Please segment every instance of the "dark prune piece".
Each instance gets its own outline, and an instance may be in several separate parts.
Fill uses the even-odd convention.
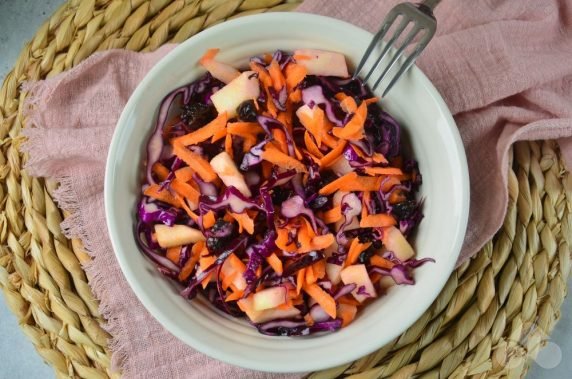
[[[240,120],[248,122],[256,122],[258,114],[255,104],[253,100],[248,100],[243,102],[238,106],[237,111],[238,116]]]
[[[275,204],[279,204],[285,201],[291,196],[292,192],[292,190],[283,188],[284,187],[275,187],[274,189],[273,187],[271,194],[272,202]]]
[[[203,126],[214,119],[216,116],[216,112],[213,106],[197,102],[192,102],[187,104],[182,107],[181,116],[181,120],[186,124],[192,129],[196,129]]]
[[[403,220],[407,219],[412,216],[416,209],[417,205],[415,201],[411,200],[406,200],[394,205],[392,212],[395,217],[399,220]]]

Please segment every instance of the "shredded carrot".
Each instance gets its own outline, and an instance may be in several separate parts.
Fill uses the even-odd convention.
[[[332,132],[336,137],[347,140],[358,140],[364,137],[364,126],[367,114],[367,104],[364,102],[362,102],[348,123],[343,127],[338,127],[334,128]]]
[[[403,190],[394,190],[390,195],[388,200],[390,204],[396,204],[404,201],[407,200],[407,197]]]
[[[206,249],[206,245],[203,240],[195,243],[191,249],[191,256],[184,265],[179,274],[179,280],[182,281],[186,280],[192,273],[201,256],[201,253]]]
[[[273,129],[275,130],[272,130],[272,134],[274,141],[272,144],[280,149],[281,153],[288,154],[288,146],[285,133],[281,130],[277,129]]]
[[[329,316],[335,319],[337,315],[336,308],[336,302],[333,297],[320,288],[317,284],[307,284],[303,286],[304,291],[318,303]]]
[[[246,212],[242,213],[237,213],[229,212],[232,216],[237,222],[239,226],[239,233],[243,233],[243,230],[252,235],[254,232],[254,221]]]
[[[398,179],[394,176],[390,176],[382,179],[381,183],[381,187],[380,187],[382,191],[387,192],[392,188],[397,185],[401,184],[400,180]]]
[[[195,172],[191,167],[187,166],[186,166],[175,171],[175,178],[182,182],[187,182],[193,179],[193,175]]]
[[[339,141],[338,143],[337,141],[335,148],[332,150],[321,159],[320,163],[320,167],[325,168],[331,166],[342,154],[346,146],[346,141]]]
[[[255,137],[259,134],[264,133],[264,131],[259,123],[253,122],[233,122],[227,124],[227,133],[245,138],[251,137]]]
[[[299,61],[304,60],[308,60],[312,59],[312,57],[308,55],[300,54],[294,54],[293,56],[294,60]]]
[[[375,266],[378,267],[385,269],[391,269],[394,265],[394,263],[389,260],[382,257],[378,255],[373,255],[370,259],[370,263]]]
[[[388,161],[383,154],[375,152],[374,152],[371,158],[375,163],[380,163],[387,164],[388,162]]]
[[[368,214],[368,208],[367,204],[370,202],[371,196],[370,191],[365,191],[364,193],[363,191],[362,202],[362,206],[361,219],[364,219]]]
[[[224,148],[227,153],[234,159],[233,142],[231,133],[230,135],[228,132],[225,138]]]
[[[296,290],[297,294],[300,294],[300,292],[303,287],[305,279],[305,274],[306,268],[301,268],[297,273],[297,278],[296,280],[297,286]]]
[[[288,99],[292,104],[298,103],[302,101],[302,93],[300,89],[297,89],[289,93]]]
[[[377,97],[371,97],[373,98],[369,98],[362,101],[367,105],[372,104],[373,104],[377,103],[379,100],[379,98]]]
[[[240,290],[236,291],[233,292],[233,293],[229,295],[225,298],[225,302],[228,302],[238,300],[242,298],[244,294],[244,291]]]
[[[276,60],[272,60],[269,67],[268,71],[271,78],[272,79],[273,87],[276,91],[279,91],[284,87],[285,83],[285,79],[281,69],[280,66]]]
[[[360,228],[381,227],[386,227],[396,225],[396,221],[394,217],[388,214],[376,214],[374,215],[369,215],[361,219],[360,224]]]
[[[317,279],[314,274],[314,272],[312,266],[310,266],[306,268],[306,271],[305,284],[308,285],[315,283],[316,283]]]
[[[227,289],[228,289],[238,274],[235,270],[231,274],[227,275],[223,275],[221,271],[221,276],[223,276],[221,283],[221,287],[226,290]]]
[[[276,229],[277,233],[277,237],[275,242],[276,246],[283,250],[288,252],[292,252],[296,250],[296,246],[294,242],[287,243],[290,239],[289,234],[289,230],[284,228],[281,228],[277,227]]]
[[[353,97],[349,96],[342,92],[335,94],[335,98],[340,101],[340,106],[344,112],[349,113],[354,113],[357,109],[357,105]]]
[[[377,175],[403,175],[403,173],[400,168],[388,167],[365,167],[364,171],[365,171],[366,174],[374,176]]]
[[[167,248],[166,257],[174,263],[177,264],[179,263],[180,255],[182,247],[181,246],[177,246],[175,247]]]
[[[200,58],[199,62],[201,65],[205,63],[210,60],[213,60],[220,50],[221,49],[215,48],[211,48],[206,51],[204,55]]]
[[[359,302],[349,295],[345,295],[337,299],[338,303],[356,306],[362,305]]]
[[[347,326],[354,320],[357,313],[357,306],[353,305],[345,304],[339,304],[337,308],[337,316],[342,319],[342,327],[346,327]]]
[[[196,170],[196,171],[201,177],[201,178],[207,182],[211,182],[217,179],[218,177],[210,165],[208,161],[207,161],[199,155],[189,150],[179,143],[173,143],[173,149],[174,153],[189,166]]]
[[[341,206],[338,205],[327,211],[323,213],[322,217],[321,218],[323,222],[327,224],[334,223],[342,219]]]
[[[267,258],[266,259],[268,263],[273,269],[277,275],[281,276],[283,272],[283,266],[282,262],[278,256],[274,253],[273,253]]]
[[[318,190],[321,195],[329,195],[339,190],[350,192],[353,191],[375,191],[379,190],[381,183],[381,177],[368,177],[358,176],[356,172],[351,172],[337,179]]]
[[[181,196],[191,201],[194,205],[198,206],[199,196],[200,198],[200,193],[194,188],[190,185],[176,178],[171,181],[171,188]]]
[[[302,65],[294,63],[289,63],[285,69],[285,75],[286,83],[288,91],[292,93],[293,89],[304,80],[307,74],[307,68]]]
[[[209,255],[201,255],[200,259],[199,260],[199,269],[204,270],[213,264],[216,260],[215,256]],[[202,286],[204,290],[213,277],[214,272],[209,273],[206,278],[201,281]]]
[[[201,128],[195,131],[174,139],[173,144],[177,143],[184,146],[195,145],[217,135],[222,131],[224,132],[228,118],[226,111],[218,115],[215,119],[207,124]]]
[[[203,215],[202,224],[203,222],[203,227],[208,229],[213,227],[216,222],[216,217],[213,211],[211,210],[205,214]]]
[[[311,266],[315,277],[318,279],[322,279],[325,277],[326,273],[326,260],[322,259]]]
[[[307,326],[313,326],[315,322],[310,313],[308,311],[304,317],[304,321],[305,321]]]
[[[157,177],[160,181],[163,181],[168,177],[169,173],[169,169],[165,167],[165,166],[158,162],[155,162],[152,167],[152,171]]]
[[[304,139],[306,147],[311,154],[318,159],[320,159],[324,157],[323,153],[319,150],[318,146],[315,143],[313,139],[307,131],[304,134]]]
[[[371,246],[371,242],[360,243],[358,238],[354,238],[351,243],[349,249],[344,266],[346,267],[356,263],[358,259],[360,254]]]
[[[271,144],[267,144],[261,156],[265,160],[276,165],[288,170],[289,169],[293,169],[299,172],[307,172],[306,166],[294,158],[287,155],[282,152]]]
[[[160,185],[154,184],[148,186],[143,193],[144,195],[177,207],[181,207],[181,202],[167,189],[161,189]]]

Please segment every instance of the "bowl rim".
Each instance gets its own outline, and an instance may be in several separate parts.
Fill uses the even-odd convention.
[[[147,86],[155,80],[156,73],[161,71],[179,53],[187,49],[187,45],[193,44],[200,39],[207,39],[230,29],[261,21],[271,20],[281,23],[300,21],[323,23],[336,23],[340,28],[353,29],[353,32],[366,33],[371,38],[372,34],[359,27],[341,20],[319,15],[294,12],[268,13],[247,16],[221,23],[205,30],[180,44],[159,60],[144,77],[129,98],[116,125],[112,138],[105,166],[104,195],[104,204],[109,236],[116,257],[122,272],[133,292],[149,313],[168,331],[188,346],[209,356],[234,365],[255,370],[275,372],[274,362],[263,362],[255,357],[247,359],[203,343],[191,335],[182,327],[170,321],[164,311],[156,306],[150,294],[146,293],[126,259],[126,255],[118,252],[118,228],[111,211],[114,206],[111,184],[114,160],[120,148],[118,137],[124,124],[126,123]],[[421,298],[422,307],[417,307],[418,311],[405,316],[403,324],[407,325],[405,329],[391,332],[389,342],[397,337],[413,324],[430,306],[440,293],[454,269],[457,257],[460,252],[466,231],[469,211],[469,179],[467,161],[462,141],[451,113],[438,91],[420,69],[415,65],[410,69],[418,71],[420,83],[433,99],[444,116],[447,125],[455,142],[460,169],[462,198],[460,222],[453,231],[455,235],[455,245],[451,250],[457,254],[448,261],[441,281],[435,285],[434,296],[429,300]],[[320,370],[356,360],[382,347],[377,345],[362,344],[362,347],[345,353],[342,360],[330,357],[319,362],[297,362],[296,366],[281,365],[281,372],[299,372]]]

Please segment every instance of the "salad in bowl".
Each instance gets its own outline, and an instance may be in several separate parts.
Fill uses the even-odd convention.
[[[290,336],[337,330],[351,324],[362,307],[382,296],[390,285],[414,285],[413,272],[416,267],[433,260],[429,258],[418,260],[408,238],[422,219],[422,202],[415,196],[423,180],[416,162],[402,152],[401,126],[382,108],[382,104],[359,79],[350,77],[345,56],[337,52],[314,49],[299,49],[292,52],[277,51],[252,57],[243,71],[217,60],[218,49],[209,49],[198,62],[208,71],[202,77],[171,92],[161,103],[155,129],[147,144],[146,171],[137,213],[137,241],[141,250],[154,261],[161,273],[182,286],[181,295],[189,300],[200,293],[219,310],[234,317],[245,317],[264,335]]]

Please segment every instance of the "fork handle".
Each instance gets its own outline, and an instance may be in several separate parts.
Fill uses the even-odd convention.
[[[434,9],[438,4],[441,0],[425,0],[420,4],[422,5],[430,9],[430,10],[434,10]]]

